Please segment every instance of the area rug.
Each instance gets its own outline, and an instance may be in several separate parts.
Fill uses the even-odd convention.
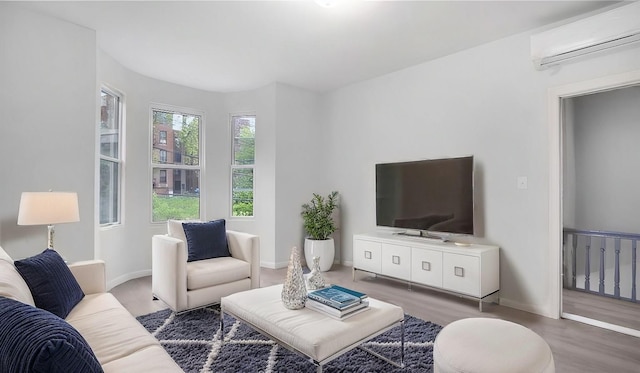
[[[315,372],[315,367],[308,359],[279,346],[244,324],[225,314],[225,343],[220,347],[219,306],[214,306],[177,315],[168,309],[138,317],[138,321],[155,337],[183,370],[188,373],[195,372]],[[341,372],[431,372],[433,367],[432,348],[436,336],[442,327],[406,314],[405,319],[405,369],[400,369],[360,349],[355,349],[332,361],[323,367],[323,371],[328,373]],[[398,326],[366,343],[365,346],[395,361],[400,361],[400,340],[401,330]]]

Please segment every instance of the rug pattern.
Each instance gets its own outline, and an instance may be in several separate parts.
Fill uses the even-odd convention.
[[[219,320],[220,312],[218,305],[177,315],[168,309],[137,317],[138,321],[152,334],[185,372],[257,372],[264,373],[287,372],[315,372],[315,367],[308,359],[279,346],[244,324],[227,315],[224,320],[225,332],[225,342],[221,348]],[[348,352],[324,366],[323,371],[328,373],[413,372],[431,372],[433,366],[432,353],[433,341],[442,327],[406,314],[405,319],[405,369],[400,369],[359,349]],[[401,330],[398,326],[366,343],[365,346],[395,361],[400,361],[400,336]]]

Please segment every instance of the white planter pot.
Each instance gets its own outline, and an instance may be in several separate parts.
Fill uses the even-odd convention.
[[[326,240],[313,240],[306,237],[304,247],[305,259],[308,266],[312,263],[312,258],[316,256],[320,257],[320,270],[323,272],[330,270],[334,260],[335,252],[334,239],[330,238]]]

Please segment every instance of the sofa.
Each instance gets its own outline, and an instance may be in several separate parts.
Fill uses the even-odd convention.
[[[226,230],[224,219],[205,223],[192,220],[167,220],[167,234],[152,236],[152,294],[167,304],[175,312],[181,312],[218,303],[222,297],[235,293],[260,287],[260,244],[259,237],[248,233]],[[223,249],[227,251],[222,256],[200,260],[190,260],[190,249],[183,224],[209,229],[206,225],[210,224],[221,236]],[[210,243],[211,239],[204,238],[205,243]]]
[[[29,285],[24,280],[10,256],[0,247],[0,300],[6,303],[11,302],[16,306],[28,311],[44,313],[52,323],[70,325],[72,333],[77,331],[93,352],[98,363],[104,372],[183,372],[157,341],[117,300],[114,296],[106,291],[105,262],[98,260],[84,261],[67,265],[84,294],[82,298],[70,311],[63,321],[52,313],[36,308]],[[6,320],[1,337],[3,351],[13,351],[13,355],[31,354],[30,348],[20,349],[11,345],[20,335],[20,331],[6,329]],[[71,371],[76,369],[57,366],[55,369],[50,367],[43,369],[28,368],[29,371]],[[55,350],[58,346],[50,340],[47,348]],[[0,309],[0,316],[6,317],[7,306]],[[26,319],[26,324],[31,323],[31,319]]]

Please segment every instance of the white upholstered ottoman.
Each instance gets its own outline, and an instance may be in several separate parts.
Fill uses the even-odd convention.
[[[535,373],[555,373],[555,367],[552,353],[548,345],[539,335],[527,328],[518,324],[498,319],[482,318],[469,318],[456,321],[444,327],[438,335],[434,343],[434,373],[460,372],[471,373],[516,373],[520,372]]]
[[[317,366],[317,372],[322,372],[323,365],[346,352],[357,347],[368,350],[359,345],[366,341],[397,325],[402,325],[401,360],[399,364],[381,356],[377,356],[395,365],[402,365],[404,342],[404,313],[401,307],[374,299],[369,298],[369,310],[341,321],[333,319],[325,315],[307,308],[296,310],[289,310],[284,307],[281,298],[282,284],[232,294],[221,299],[221,309],[223,314],[228,314],[247,324],[257,331],[267,336],[282,346],[306,356]],[[221,330],[224,330],[223,319],[221,316]]]

